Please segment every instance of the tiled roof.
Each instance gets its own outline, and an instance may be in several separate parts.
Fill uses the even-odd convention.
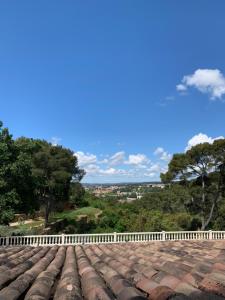
[[[58,300],[82,299],[93,300],[108,300],[113,299],[126,300],[130,299],[135,300],[147,299],[158,300],[172,299],[176,300],[193,299],[225,299],[225,241],[168,241],[163,242],[107,244],[77,246],[29,247],[18,247],[0,248],[0,300],[12,300],[16,299],[35,300],[53,299]]]

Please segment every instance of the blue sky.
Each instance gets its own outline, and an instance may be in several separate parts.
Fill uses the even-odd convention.
[[[15,137],[24,136],[45,139],[72,149],[78,155],[80,164],[88,171],[84,181],[93,182],[148,181],[158,180],[160,171],[165,171],[172,153],[184,151],[187,147],[202,141],[209,141],[225,135],[225,43],[224,39],[225,21],[224,15],[225,5],[224,0],[210,1],[206,0],[190,1],[171,0],[167,1],[129,0],[97,1],[56,1],[32,1],[2,0],[0,6],[0,118]]]

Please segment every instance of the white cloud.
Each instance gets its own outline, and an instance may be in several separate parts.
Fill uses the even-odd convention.
[[[159,177],[160,172],[161,173],[165,173],[167,171],[168,167],[167,165],[160,165],[159,163],[155,163],[153,164],[148,168],[147,168],[145,173],[143,174],[148,177],[149,177],[153,178],[151,177],[157,177],[155,178]]]
[[[100,171],[100,167],[98,165],[94,164],[90,164],[90,165],[85,166],[85,170],[88,176],[89,175],[95,175],[99,173]]]
[[[109,169],[101,170],[100,169],[101,174],[112,175],[127,175],[128,173],[127,171],[122,169],[108,168]]]
[[[77,155],[78,160],[78,164],[81,166],[83,166],[95,163],[97,162],[97,158],[96,155],[88,153],[85,153],[81,151],[79,151],[75,153],[74,153],[76,157]]]
[[[178,84],[176,87],[176,89],[180,92],[186,91],[187,89],[187,87],[183,84]]]
[[[96,164],[92,164],[85,166],[85,170],[88,176],[105,176],[116,175],[120,175],[125,176],[123,175],[129,176],[130,172],[130,170],[119,169],[113,168],[107,168],[105,169],[101,168]]]
[[[157,147],[155,151],[154,152],[155,155],[161,155],[164,151],[165,150],[161,147]]]
[[[154,172],[147,172],[143,174],[145,175],[144,176],[152,178],[156,177],[157,174]]]
[[[225,137],[221,136],[214,138],[210,137],[205,134],[201,133],[198,134],[194,136],[189,140],[186,149],[185,147],[185,151],[189,150],[192,147],[198,144],[204,143],[208,143],[212,144],[215,140],[222,139]]]
[[[61,140],[61,138],[57,137],[52,137],[50,141],[50,142],[53,146],[57,146]]]
[[[105,170],[101,170],[102,175],[103,174],[110,175],[117,174],[118,172],[119,171],[114,168],[109,168]]]
[[[154,154],[158,156],[160,159],[161,160],[168,162],[171,158],[172,157],[171,154],[170,154],[166,151],[163,149],[165,148],[159,147],[154,151]]]
[[[119,165],[124,163],[125,157],[125,152],[123,151],[119,151],[121,152],[118,152],[113,155],[109,158],[109,164],[113,166],[114,165]]]
[[[187,90],[189,87],[193,87],[200,91],[200,92],[209,94],[211,99],[221,98],[225,93],[225,78],[221,71],[217,69],[197,69],[193,74],[187,75],[183,77],[182,82],[182,83],[177,85],[176,87],[179,92],[183,92]]]
[[[166,159],[169,155],[164,149],[159,147],[156,151],[159,155],[154,163],[150,161],[147,155],[141,153],[133,154],[126,155],[124,151],[117,152],[111,156],[107,154],[102,155],[102,154],[97,155],[82,151],[78,151],[74,154],[78,157],[78,162],[81,167],[85,169],[87,175],[84,177],[84,181],[89,182],[104,182],[133,181],[142,181],[151,179],[152,180],[159,180],[159,174],[164,170],[167,163]]]
[[[148,172],[158,172],[158,174],[161,170],[162,168],[159,164],[155,163],[157,164],[153,164],[150,168],[147,169]]]
[[[109,160],[106,158],[103,159],[98,161],[100,164],[108,164]]]
[[[127,159],[126,164],[131,165],[141,166],[142,165],[147,164],[151,161],[147,158],[147,156],[143,154],[131,154],[130,156],[129,154],[128,161]]]

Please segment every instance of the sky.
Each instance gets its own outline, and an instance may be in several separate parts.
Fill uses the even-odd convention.
[[[153,1],[145,0],[85,0],[49,1],[1,0],[0,5],[0,118],[15,138],[22,136],[45,139],[53,143],[72,149],[78,158],[79,165],[87,171],[83,182],[95,183],[108,182],[130,182],[159,180],[159,174],[166,171],[168,163],[174,153],[184,152],[195,144],[220,138],[225,136],[225,44],[224,36],[225,26],[225,4],[224,0],[188,0]]]

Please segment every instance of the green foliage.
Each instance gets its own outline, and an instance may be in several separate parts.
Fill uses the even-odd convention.
[[[18,209],[23,202],[22,198],[27,200],[26,196],[27,194],[32,195],[32,185],[31,183],[32,179],[31,170],[31,166],[30,162],[28,158],[21,150],[16,144],[9,132],[7,128],[3,128],[1,122],[0,127],[0,223],[4,224],[8,224],[12,220],[14,215],[14,211]],[[24,210],[27,209],[25,205]]]
[[[59,230],[66,233],[144,231],[195,230],[209,228],[220,230],[225,230],[225,139],[216,141],[212,144],[205,143],[193,147],[185,153],[175,153],[168,167],[168,172],[161,174],[161,179],[167,186],[163,189],[142,186],[137,192],[144,193],[143,198],[135,200],[131,203],[119,203],[114,193],[106,195],[104,199],[98,198],[89,192],[85,191],[80,182],[85,173],[79,168],[77,158],[71,150],[59,146],[55,146],[43,140],[36,140],[24,137],[14,140],[7,129],[0,123],[0,224],[8,224],[14,217],[14,212],[29,214],[34,214],[35,210],[43,209],[45,213],[45,225],[47,225],[50,213],[57,212],[50,216],[52,220],[64,219],[62,226]],[[34,233],[38,230],[26,224],[22,224],[16,228],[11,228],[7,226],[0,227],[0,235],[18,234],[18,235]],[[133,185],[128,185],[119,191],[126,192],[131,197],[136,197],[136,191]],[[69,207],[73,206],[74,210],[65,210],[65,205]]]
[[[225,230],[225,199],[224,197],[220,204],[217,208],[216,211],[216,215],[215,220],[216,221],[212,222],[212,228],[215,230]]]
[[[64,211],[59,213],[54,213],[52,217],[54,219],[62,219],[75,220],[78,216],[82,215],[86,215],[89,218],[96,218],[94,217],[102,211],[98,209],[93,207],[84,207],[79,209],[73,210]]]
[[[0,237],[9,236],[19,236],[30,235],[39,234],[38,229],[36,228],[30,228],[25,226],[19,226],[18,228],[14,228],[14,227],[0,225]]]
[[[0,224],[7,224],[14,219],[14,211],[13,207],[18,203],[17,196],[15,192],[11,191],[2,195],[0,195]]]
[[[73,204],[74,207],[83,207],[88,205],[88,201],[85,198],[85,190],[81,184],[80,182],[72,182],[70,185],[69,196],[69,200],[71,204]]]
[[[43,140],[36,140],[23,138],[16,141],[27,155],[31,154],[32,173],[35,193],[39,206],[42,205],[45,210],[45,226],[47,226],[50,212],[56,209],[60,204],[69,200],[69,194],[71,182],[72,180],[78,183],[82,178],[84,174],[83,170],[79,169],[77,159],[72,151],[61,146],[55,146]]]
[[[114,207],[114,209],[108,208],[105,210],[96,224],[96,228],[93,229],[93,232],[130,232],[153,231],[159,231],[166,230],[164,231],[177,230],[195,230],[199,229],[199,223],[196,222],[194,217],[187,213],[186,212],[173,214],[169,213],[163,213],[162,211],[154,210],[148,210],[142,209],[134,211],[132,206],[124,208],[123,204],[118,206]]]
[[[164,174],[161,174],[161,178],[164,182],[172,184],[172,182],[179,182],[186,186],[191,196],[191,201],[188,201],[187,205],[190,212],[197,214],[201,217],[201,229],[204,230],[210,225],[215,218],[216,209],[222,200],[224,195],[225,183],[225,139],[217,140],[212,144],[207,143],[199,144],[193,147],[185,153],[174,154],[172,159],[169,164],[168,172]]]
[[[77,159],[73,152],[60,146],[55,146],[43,140],[36,140],[22,137],[14,141],[7,128],[4,128],[0,121],[0,224],[7,224],[14,218],[14,212],[22,212],[27,214],[32,212],[43,206],[45,210],[45,222],[47,226],[49,214],[52,210],[55,210],[60,203],[69,201],[69,191],[72,201],[81,201],[84,193],[83,189],[79,182],[85,174],[83,170],[78,167]],[[72,189],[70,187],[73,180]]]
[[[158,192],[154,192],[145,194],[141,199],[134,202],[132,204],[138,208],[144,208],[150,210],[159,210],[166,213],[179,212],[185,211],[185,207],[190,200],[191,202],[191,196],[188,190],[188,189],[181,185],[175,184],[175,185],[168,187],[165,188]]]
[[[104,210],[107,206],[108,205],[108,201],[105,199],[103,200],[97,197],[93,194],[87,191],[85,191],[85,193],[84,198],[86,202],[87,202],[89,206],[100,209],[100,210]]]
[[[102,213],[92,226],[90,232],[96,233],[101,232],[131,232],[140,231],[185,230],[195,230],[199,228],[199,222],[195,222],[198,218],[197,216],[193,216],[186,212],[184,205],[175,205],[173,211],[166,209],[165,213],[163,204],[160,208],[159,205],[160,201],[156,204],[151,202],[152,199],[156,200],[156,198],[151,198],[148,193],[147,198],[128,203],[120,203],[116,201],[105,200],[99,199],[89,193],[88,195],[89,201],[92,205],[96,205],[102,204]],[[178,186],[171,189],[178,194],[175,194],[178,198],[187,192],[183,189],[183,187]],[[162,191],[158,193],[159,199],[163,199],[165,196],[165,203],[168,191]]]

